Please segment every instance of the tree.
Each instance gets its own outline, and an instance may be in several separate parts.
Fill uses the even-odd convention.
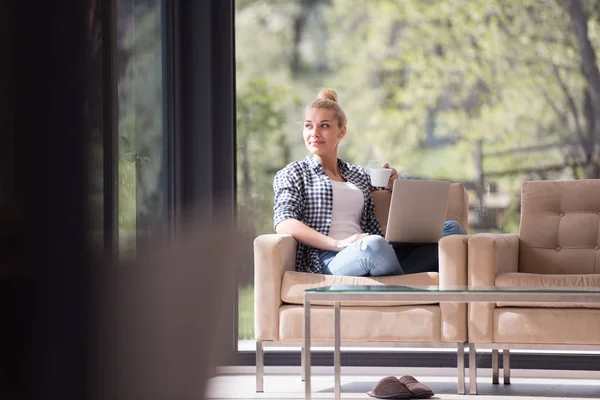
[[[121,248],[125,253],[134,254],[137,233],[142,233],[161,218],[162,214],[162,78],[161,11],[160,2],[153,0],[127,0],[119,3],[118,12],[118,51],[116,56],[119,75],[119,221]]]
[[[271,84],[264,78],[256,78],[239,88],[237,94],[237,123],[238,199],[239,227],[249,237],[254,237],[258,234],[272,231],[273,190],[272,186],[273,176],[277,170],[291,161],[291,149],[283,129],[286,124],[290,107],[297,107],[297,99],[289,88],[281,85]],[[247,263],[241,267],[237,278],[242,285],[252,281],[252,246],[249,242],[245,250]]]
[[[248,82],[258,77],[268,77],[269,84],[285,86],[306,104],[311,101],[320,86],[334,87],[340,93],[340,103],[348,115],[348,133],[340,149],[342,158],[357,164],[390,162],[407,174],[462,181],[475,189],[483,213],[491,188],[510,193],[514,202],[523,179],[538,179],[598,177],[599,127],[598,118],[596,50],[600,46],[598,1],[564,0],[372,0],[366,1],[348,0],[314,1],[248,0],[239,2],[236,17],[238,88],[248,88]],[[280,135],[272,133],[274,139],[285,138],[292,160],[306,155],[295,121],[302,108],[289,107]],[[250,171],[260,170],[265,182],[271,183],[274,171],[264,170],[262,166],[271,153],[255,155],[245,168]],[[269,233],[272,210],[265,208],[262,225]],[[251,136],[246,144],[251,147],[257,137]]]
[[[353,46],[348,59],[340,63],[347,65],[342,79],[346,82],[356,82],[347,78],[362,70],[361,86],[375,86],[371,92],[380,94],[370,97],[371,108],[381,110],[365,126],[365,130],[378,131],[377,137],[372,138],[378,147],[384,148],[401,136],[405,146],[404,156],[423,143],[455,143],[464,139],[472,144],[484,138],[487,146],[512,146],[518,138],[520,146],[549,141],[559,142],[563,149],[559,157],[565,165],[573,163],[573,154],[582,155],[575,162],[583,165],[598,164],[594,159],[595,144],[590,142],[591,134],[577,135],[570,117],[557,117],[556,112],[571,114],[568,99],[563,98],[564,91],[580,93],[575,97],[577,121],[586,117],[584,93],[593,85],[595,48],[585,28],[595,14],[581,9],[581,1],[568,1],[572,16],[579,9],[578,19],[571,18],[571,24],[579,27],[578,41],[587,56],[575,57],[576,36],[568,20],[562,17],[563,9],[555,2],[529,0],[517,2],[505,0],[455,1],[408,1],[399,2],[383,0],[368,3],[367,8],[349,9],[348,2],[339,0],[336,16],[347,19],[338,35],[350,43],[361,42],[363,46]],[[582,72],[585,61],[591,74],[586,84]],[[594,168],[586,168],[586,177],[596,177]],[[545,105],[548,98],[556,109],[554,113]],[[362,64],[370,60],[370,68],[366,71]],[[539,163],[539,156],[530,161]]]
[[[564,92],[576,122],[576,131],[585,169],[585,177],[590,178],[600,178],[600,74],[597,63],[596,50],[590,38],[588,27],[593,22],[597,27],[598,19],[598,2],[592,2],[595,8],[585,11],[581,0],[565,0],[560,4],[565,4],[570,16],[571,22],[578,45],[580,56],[580,67],[586,83],[583,93],[582,110],[578,111],[574,100],[567,89],[563,86]],[[579,120],[582,116],[585,122],[585,127],[581,127]]]

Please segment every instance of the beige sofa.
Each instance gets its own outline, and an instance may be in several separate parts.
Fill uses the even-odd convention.
[[[263,392],[264,347],[287,346],[303,347],[303,294],[306,289],[337,284],[375,285],[380,284],[403,285],[437,285],[441,287],[467,284],[467,235],[456,235],[443,238],[440,242],[440,272],[380,277],[345,277],[295,272],[296,241],[289,235],[270,234],[258,236],[254,241],[255,289],[256,378],[256,392]],[[415,346],[428,347],[457,347],[459,362],[459,392],[464,393],[464,344],[467,339],[466,304],[456,303],[407,304],[403,303],[380,305],[365,303],[342,307],[341,318],[344,327],[341,333],[342,346],[367,346],[375,343],[387,347]],[[333,344],[333,307],[328,305],[316,305],[311,310],[312,344]],[[454,183],[451,187],[447,218],[458,221],[466,230],[468,215],[468,195],[463,185]],[[390,200],[390,191],[378,191],[373,194],[377,219],[385,231]]]
[[[470,236],[468,243],[468,280],[470,286],[525,287],[580,287],[591,286],[600,287],[600,180],[581,180],[577,181],[550,181],[528,182],[522,186],[522,208],[519,234],[481,234]],[[548,303],[497,304],[470,303],[468,314],[468,339],[470,343],[470,353],[479,348],[492,349],[493,382],[498,383],[498,349],[504,349],[504,383],[510,383],[510,370],[509,349],[560,349],[600,350],[600,296],[597,304],[564,304]]]

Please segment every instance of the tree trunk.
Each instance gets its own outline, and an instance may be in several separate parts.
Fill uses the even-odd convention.
[[[290,62],[290,68],[293,76],[297,76],[301,71],[301,59],[299,49],[306,23],[311,12],[316,8],[319,3],[330,4],[330,0],[299,0],[299,6],[300,10],[294,21],[293,26],[294,24],[293,33],[292,56]]]
[[[250,200],[250,185],[251,187],[250,176],[249,158],[248,149],[248,140],[246,139],[241,142],[242,156],[242,187],[243,201],[246,205]]]
[[[306,10],[302,9],[299,14],[296,18],[294,22],[294,31],[292,48],[292,55],[290,63],[290,68],[293,76],[297,76],[300,71],[300,66],[301,62],[300,57],[299,47],[302,37],[303,30],[305,25],[308,14]]]
[[[475,148],[473,158],[475,166],[475,177],[474,181],[475,185],[476,193],[478,200],[478,205],[482,210],[484,206],[485,182],[485,178],[483,168],[483,140],[478,140],[475,144]]]
[[[588,179],[596,179],[600,178],[600,161],[597,160],[596,162],[592,162],[586,165],[585,170],[585,178]]]
[[[282,158],[283,164],[281,165],[286,165],[291,162],[291,149],[289,145],[286,137],[285,134],[281,134],[279,142],[280,147],[282,154]]]
[[[584,114],[586,114],[586,128],[588,136],[585,147],[586,158],[585,163],[586,163],[585,174],[586,178],[597,178],[600,174],[599,168],[600,158],[600,72],[598,68],[596,55],[588,34],[588,17],[584,13],[581,0],[566,0],[567,5],[576,38],[579,46],[581,69],[586,80],[587,85],[586,89],[588,98],[585,105],[588,108]]]

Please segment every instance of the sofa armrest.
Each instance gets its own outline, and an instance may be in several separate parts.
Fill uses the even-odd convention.
[[[254,242],[254,290],[255,334],[257,340],[279,340],[279,308],[282,303],[281,296],[281,288],[283,276],[286,271],[295,271],[297,242],[289,235],[269,234],[257,237]]]
[[[518,272],[519,234],[477,234],[470,237],[468,243],[468,286],[473,287],[491,287],[495,285],[495,279],[498,274],[510,272]],[[468,313],[468,333],[469,341],[473,342],[488,343],[493,342],[493,311],[496,303],[470,303]]]
[[[468,247],[468,282],[469,286],[494,286],[496,275],[501,273],[518,272],[519,238],[519,234],[486,234],[473,235],[469,238]]]
[[[448,289],[454,287],[467,285],[467,256],[469,235],[450,235],[442,238],[439,242],[439,289]],[[441,340],[444,342],[467,342],[467,307],[466,303],[440,303],[441,317]]]

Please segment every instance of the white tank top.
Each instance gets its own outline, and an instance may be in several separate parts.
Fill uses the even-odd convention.
[[[328,236],[337,240],[341,240],[347,238],[353,234],[362,233],[360,226],[360,220],[363,212],[364,204],[364,196],[362,191],[355,185],[349,182],[339,182],[331,180],[333,192],[333,205],[332,220]]]

